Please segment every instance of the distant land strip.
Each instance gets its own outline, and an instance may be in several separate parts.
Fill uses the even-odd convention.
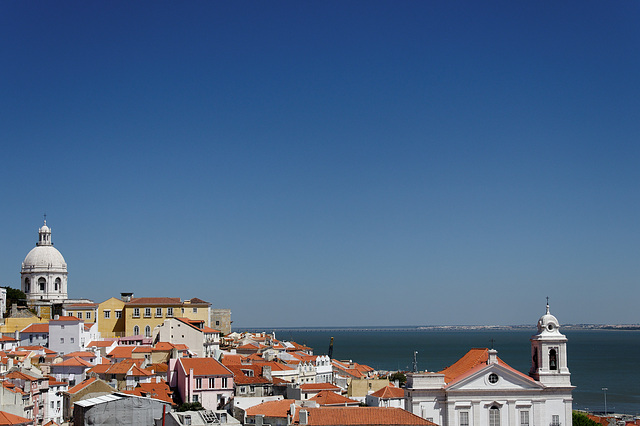
[[[236,331],[246,331],[250,332],[277,331],[316,332],[340,331],[355,332],[381,332],[379,331],[394,332],[427,331],[464,331],[493,330],[535,330],[536,326],[528,325],[442,325],[435,326],[433,325],[425,326],[382,326],[352,327],[324,327],[320,326],[316,327],[244,327],[233,330]],[[623,330],[640,331],[640,324],[621,325],[605,324],[563,324],[560,329],[567,330]]]

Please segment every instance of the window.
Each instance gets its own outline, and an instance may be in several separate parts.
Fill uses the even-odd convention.
[[[489,411],[489,426],[500,426],[500,412],[498,407],[496,406],[492,406]]]
[[[55,286],[55,291],[61,291],[61,282],[60,278],[56,278],[55,281],[54,288]]]
[[[138,308],[134,308],[133,311],[133,317],[135,318],[139,318],[140,316],[140,309]]]
[[[147,317],[151,317],[151,308],[145,308],[144,316]]]
[[[104,318],[106,319],[110,319],[110,310],[104,310]]]
[[[38,281],[40,291],[43,292],[45,291],[46,281],[46,279],[41,277]]]
[[[489,383],[494,384],[498,382],[499,378],[497,374],[493,373],[491,373],[488,377],[488,379]]]
[[[155,316],[158,317],[162,317],[162,308],[156,308],[156,312]]]
[[[64,338],[60,338],[60,343],[63,344],[64,344]]]
[[[216,322],[216,326],[219,326],[220,325],[220,321],[218,319]]]
[[[209,387],[210,389],[214,389],[215,387],[215,379],[213,378],[209,378]]]
[[[116,319],[120,319],[122,316],[122,311],[120,310],[115,310],[115,317]]]
[[[557,370],[557,353],[555,349],[550,349],[549,354],[549,366],[550,370]]]
[[[74,343],[75,340],[72,336],[70,339],[70,343]]]
[[[552,415],[552,426],[560,426],[559,415]]]
[[[133,331],[133,335],[136,336],[140,334],[139,329],[138,325],[134,326]]]
[[[198,395],[193,395],[192,398],[192,402],[198,402]]]
[[[25,278],[25,293],[29,293],[30,291],[30,282],[29,278]]]
[[[195,381],[195,388],[198,389],[202,389],[202,378],[196,378]]]
[[[60,409],[61,402],[59,401],[57,401],[56,405],[58,410],[59,409]]]
[[[145,328],[145,337],[151,337],[151,329],[149,325],[148,324]]]
[[[91,312],[86,312],[86,319],[91,319]]]
[[[228,378],[224,377],[222,379],[222,388],[226,388],[227,386],[227,379]]]
[[[80,319],[82,319],[82,312],[78,312],[77,314],[77,318]]]
[[[197,313],[197,309],[195,306],[193,309],[192,307],[192,312],[195,313]]]
[[[520,413],[520,426],[529,426],[529,411],[525,410],[522,410]]]
[[[459,414],[459,425],[462,426],[469,426],[469,412],[467,411],[461,411]]]
[[[172,307],[168,307],[167,310],[167,316],[169,317],[173,317],[173,309]]]

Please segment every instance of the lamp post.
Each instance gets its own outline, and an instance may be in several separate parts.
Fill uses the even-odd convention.
[[[607,406],[606,397],[606,393],[608,389],[607,387],[603,387],[602,390],[604,393],[604,404],[605,418],[607,414]]]

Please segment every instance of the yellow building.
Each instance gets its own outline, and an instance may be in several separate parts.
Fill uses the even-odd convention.
[[[180,298],[158,297],[144,297],[140,298],[131,298],[124,304],[125,334],[129,336],[143,335],[145,337],[151,337],[155,327],[163,323],[166,318],[183,317],[195,320],[200,320],[209,326],[209,315],[210,303],[204,301],[200,299],[194,298],[183,302]]]
[[[117,298],[113,297],[103,302],[98,305],[98,310],[97,314],[98,320],[98,328],[103,338],[124,337],[125,335],[125,319],[123,314],[124,310],[125,302]]]

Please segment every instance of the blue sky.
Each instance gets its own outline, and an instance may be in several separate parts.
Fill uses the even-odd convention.
[[[535,324],[549,295],[553,311],[564,323],[638,323],[640,215],[640,35],[638,2],[389,2],[7,2],[0,4],[0,43],[1,201],[0,284],[19,287],[20,263],[35,244],[45,211],[55,244],[69,263],[69,297],[89,297],[99,302],[126,290],[138,296],[198,297],[232,310],[234,326],[485,324]]]

